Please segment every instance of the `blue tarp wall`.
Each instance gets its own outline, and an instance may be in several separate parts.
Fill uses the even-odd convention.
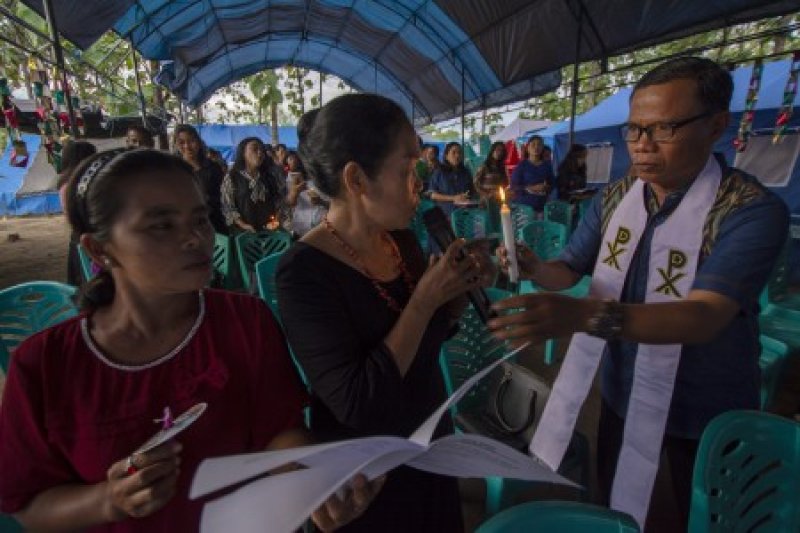
[[[631,163],[626,146],[619,133],[619,126],[627,120],[631,88],[625,88],[606,99],[590,110],[575,118],[575,142],[580,144],[609,143],[614,146],[611,173],[612,181],[625,175]],[[771,134],[783,97],[784,90],[790,69],[790,60],[765,63],[753,123],[753,131]],[[752,69],[751,65],[733,70],[734,90],[731,105],[731,123],[715,147],[715,151],[723,153],[730,164],[734,162],[736,154],[733,144],[745,106]],[[800,224],[800,158],[798,158],[787,186],[770,188],[787,203],[793,216],[793,224]],[[569,149],[569,120],[554,125],[539,132],[547,144],[554,147],[554,160],[560,161]],[[795,281],[800,277],[800,240],[794,239],[792,263]],[[794,112],[789,124],[790,130],[800,127],[800,91],[794,101]]]
[[[57,213],[62,211],[59,198],[57,192],[44,192],[20,197],[16,196],[17,191],[22,187],[25,177],[32,165],[40,149],[40,136],[23,134],[21,139],[26,143],[29,154],[28,164],[25,168],[10,166],[10,160],[13,147],[10,142],[0,159],[0,215],[11,216]]]
[[[262,125],[223,125],[201,125],[196,127],[201,137],[208,147],[220,151],[225,161],[232,162],[235,157],[235,151],[240,141],[248,137],[257,137],[267,144],[272,144],[270,126]],[[292,126],[280,126],[278,129],[279,143],[286,145],[289,150],[296,150],[298,142],[296,128]]]

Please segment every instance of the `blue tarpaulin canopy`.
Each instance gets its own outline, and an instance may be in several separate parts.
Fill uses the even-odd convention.
[[[560,68],[574,62],[579,24],[582,30],[579,60],[596,59],[731,24],[789,13],[797,9],[797,0],[729,0],[723,1],[669,0],[609,0],[601,3],[578,0],[154,0],[62,0],[53,3],[60,32],[81,47],[90,46],[101,34],[111,28],[132,42],[144,57],[164,62],[159,80],[191,105],[204,102],[216,89],[262,69],[294,64],[336,75],[358,90],[377,92],[396,99],[418,123],[446,119],[462,113],[519,100],[554,90],[561,83]],[[41,0],[22,0],[41,13]]]
[[[196,126],[199,134],[207,146],[220,151],[224,159],[230,162],[234,161],[236,148],[241,141],[249,137],[257,137],[267,144],[271,144],[272,140],[269,126],[261,125],[234,125],[216,124]],[[292,126],[280,126],[278,131],[279,143],[284,144],[290,150],[296,150],[298,142],[296,128]]]

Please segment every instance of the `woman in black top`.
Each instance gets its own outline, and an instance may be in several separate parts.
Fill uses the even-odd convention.
[[[579,144],[573,144],[567,154],[565,158],[558,168],[557,187],[558,185],[558,197],[562,200],[569,200],[572,192],[578,190],[585,189],[587,184],[587,172],[586,161],[588,152],[586,146]]]
[[[222,168],[207,157],[206,148],[197,131],[192,125],[182,124],[176,127],[174,134],[174,147],[180,156],[191,165],[199,182],[205,193],[211,223],[217,233],[227,234],[228,232],[222,211],[221,198],[221,187],[224,174]]]
[[[234,164],[222,183],[222,206],[227,224],[237,231],[255,231],[277,228],[281,208],[283,204],[283,184],[278,176],[280,172],[271,160],[267,158],[263,142],[254,136],[241,141],[237,148]]]
[[[464,305],[463,293],[481,283],[482,263],[471,255],[459,262],[455,259],[464,241],[455,241],[442,258],[427,266],[413,234],[407,228],[418,203],[419,184],[415,170],[419,149],[413,129],[401,108],[381,95],[349,94],[336,98],[321,109],[300,148],[301,159],[320,192],[331,198],[329,213],[322,224],[310,231],[284,255],[276,274],[280,315],[293,351],[308,378],[312,392],[311,428],[321,438],[336,439],[383,434],[409,436],[446,397],[438,360],[440,345],[451,334]],[[457,480],[403,467],[391,472],[383,489],[368,511],[343,531],[386,532],[454,532],[463,531]],[[453,432],[449,420],[441,425],[439,434]]]

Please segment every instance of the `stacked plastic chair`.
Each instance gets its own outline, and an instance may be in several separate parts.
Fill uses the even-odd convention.
[[[229,289],[233,288],[233,256],[231,244],[231,237],[219,233],[215,233],[215,238],[212,258],[214,281],[214,285],[224,288]]]
[[[81,271],[84,279],[86,281],[90,280],[93,276],[92,267],[92,260],[84,248],[80,245],[78,245],[78,250],[81,267]]]
[[[31,335],[77,314],[77,309],[72,299],[76,289],[71,286],[55,282],[41,281],[20,284],[0,291],[0,337],[7,353],[12,353],[18,344]],[[0,366],[5,371],[8,365],[8,356],[0,358]]]
[[[259,260],[273,254],[283,252],[291,246],[291,237],[289,233],[282,231],[266,231],[255,233],[241,233],[235,237],[236,252],[244,288],[249,292],[253,292],[255,265]]]
[[[485,209],[471,208],[455,209],[451,214],[451,221],[456,236],[467,240],[486,237],[489,224],[489,218],[488,213]]]
[[[717,417],[708,425],[701,438],[694,469],[689,531],[693,533],[752,532],[800,532],[800,423],[766,413],[751,411],[730,411]]]
[[[566,245],[567,239],[566,228],[560,223],[545,220],[531,222],[522,228],[519,233],[520,239],[539,257],[544,260],[551,260],[557,258],[561,251]],[[576,285],[558,293],[577,298],[585,297],[588,293],[591,280],[590,276],[585,276]],[[548,339],[545,343],[545,362],[549,365],[555,361],[555,351],[556,345],[554,339]],[[528,280],[520,282],[520,293],[531,293],[541,292],[545,290]]]
[[[634,519],[626,514],[595,505],[573,502],[549,501],[537,501],[518,505],[502,512],[491,518],[476,529],[476,533],[520,533],[543,532],[574,533],[634,533],[640,531]]]
[[[573,216],[574,210],[573,205],[567,202],[559,200],[551,200],[546,203],[544,209],[544,219],[548,221],[559,223],[565,225],[567,238],[570,236],[573,225]]]
[[[255,267],[255,275],[257,282],[258,293],[260,297],[270,308],[278,321],[281,322],[278,310],[276,281],[275,276],[278,264],[284,252],[279,252],[270,255],[256,262]]]
[[[780,384],[782,372],[789,353],[789,348],[785,343],[762,334],[760,337],[761,353],[759,360],[759,365],[761,372],[760,406],[762,410],[769,410],[775,398],[777,390]]]
[[[480,319],[471,305],[462,316],[458,333],[442,345],[439,361],[448,395],[476,373],[505,353],[505,344],[495,339]],[[531,482],[495,477],[485,478],[486,486],[486,513],[489,517],[509,505],[517,493],[531,486]],[[589,471],[589,448],[587,438],[576,432],[562,464],[561,473],[578,470],[581,484],[588,487]],[[489,393],[487,380],[482,380],[471,389],[450,412],[457,418],[459,412],[473,412],[482,407]],[[487,289],[487,293],[492,302],[512,296],[510,292],[497,289]],[[583,493],[588,498],[588,490]]]

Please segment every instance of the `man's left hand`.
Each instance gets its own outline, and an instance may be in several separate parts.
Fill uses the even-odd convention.
[[[383,476],[369,482],[364,475],[359,474],[353,478],[346,490],[345,496],[341,498],[334,494],[318,509],[312,515],[312,519],[320,530],[327,533],[345,525],[357,518],[364,512],[380,491],[387,477]]]

